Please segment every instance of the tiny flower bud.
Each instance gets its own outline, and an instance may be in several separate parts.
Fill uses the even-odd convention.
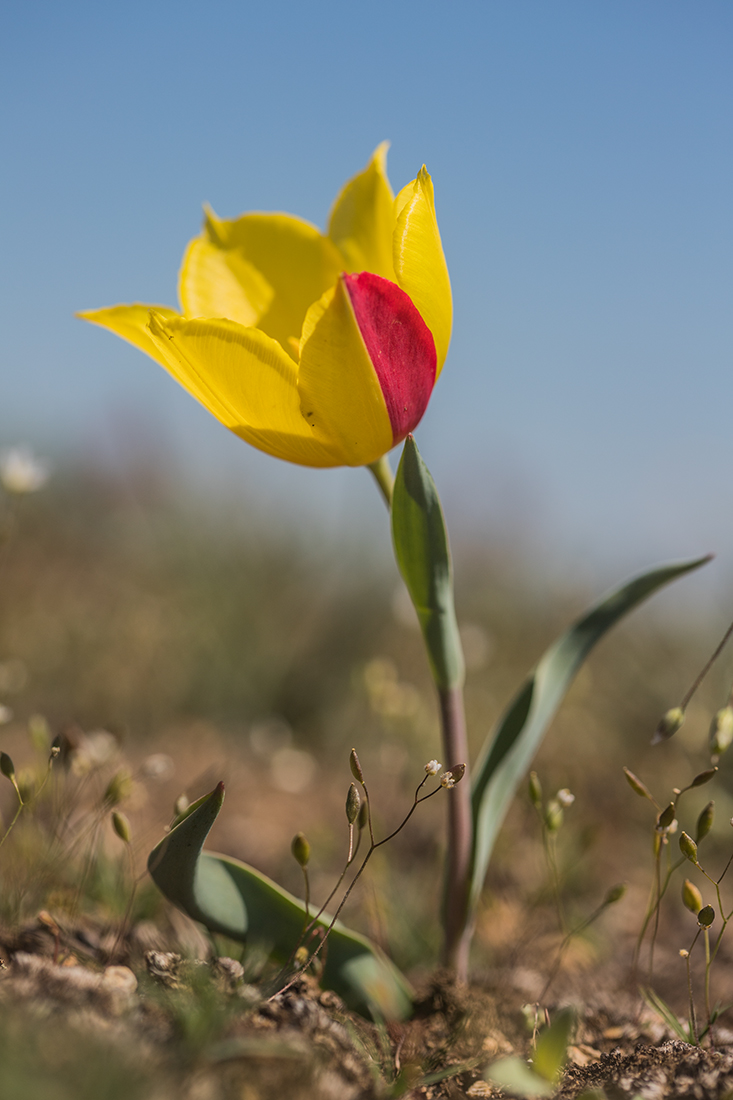
[[[190,804],[188,797],[183,792],[176,800],[174,806],[174,816],[178,817],[185,813]]]
[[[561,788],[556,794],[557,801],[565,808],[567,808],[573,804],[575,800],[575,795],[567,788]]]
[[[124,843],[129,845],[131,841],[131,830],[128,818],[123,814],[114,810],[111,816],[114,830],[117,835]]]
[[[631,787],[639,796],[644,797],[653,802],[654,800],[652,794],[643,782],[632,772],[625,766],[623,770],[628,783]]]
[[[718,770],[717,765],[700,773],[695,777],[690,785],[693,789],[703,785],[710,781],[716,774]]]
[[[357,781],[364,785],[364,777],[362,769],[355,749],[352,748],[350,755],[350,767],[352,774]]]
[[[697,845],[687,833],[683,831],[679,838],[679,846],[683,855],[692,862],[697,864],[698,858]]]
[[[307,867],[310,857],[310,844],[302,832],[298,832],[294,837],[291,844],[291,852],[296,861],[303,868]]]
[[[542,788],[537,772],[533,771],[529,774],[528,788],[530,800],[535,808],[539,809],[542,804]]]
[[[702,908],[703,903],[701,894],[699,890],[693,883],[686,879],[683,884],[682,891],[682,897],[683,903],[688,910],[697,915]]]
[[[132,778],[127,770],[123,769],[115,774],[110,781],[106,789],[103,801],[110,806],[114,806],[118,804],[128,797],[132,789]]]
[[[710,801],[701,812],[698,818],[696,828],[696,842],[699,844],[702,839],[711,831],[714,820],[714,802]]]
[[[0,752],[0,772],[13,783],[15,783],[15,771],[12,759],[6,752]]]
[[[682,959],[686,959],[689,958],[689,952],[688,950],[684,948],[679,950],[679,955]]]
[[[51,745],[49,757],[49,760],[52,760],[58,757],[61,751],[61,738],[58,734],[54,739]]]
[[[715,917],[715,910],[711,905],[707,905],[698,912],[698,923],[701,928],[707,929],[713,924]]]
[[[556,799],[552,799],[548,802],[545,817],[545,823],[546,827],[550,833],[554,833],[558,831],[562,825],[564,820],[564,815],[562,806]]]
[[[440,785],[446,789],[449,789],[455,786],[455,780],[451,772],[447,771],[440,776]]]
[[[434,776],[438,774],[441,770],[442,766],[443,765],[434,759],[425,764],[425,772],[430,776]]]
[[[676,811],[674,803],[670,803],[667,807],[660,812],[657,819],[657,828],[664,830],[669,829],[676,817]]]
[[[669,738],[675,734],[681,727],[684,721],[685,715],[683,710],[679,707],[675,707],[670,709],[663,715],[658,724],[651,743],[656,744]]]
[[[353,782],[349,788],[345,805],[347,820],[351,826],[355,823],[359,815],[361,801],[358,789]]]
[[[710,750],[713,755],[720,755],[727,750],[733,740],[733,706],[729,705],[718,711],[714,717],[710,729]]]
[[[603,901],[603,907],[608,906],[617,902],[625,895],[627,888],[626,883],[619,883],[609,889],[606,894]]]

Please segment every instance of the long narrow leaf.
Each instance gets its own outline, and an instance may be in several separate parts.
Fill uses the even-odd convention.
[[[663,585],[703,565],[711,558],[707,556],[691,561],[658,567],[631,580],[605,597],[558,639],[544,654],[517,694],[488,740],[473,771],[472,802],[474,837],[471,900],[474,905],[482,887],[495,840],[513,796],[580,666],[599,639],[628,612]]]
[[[447,531],[438,493],[431,475],[419,452],[413,437],[407,436],[395,480],[391,510],[392,533],[396,560],[418,616],[425,642],[433,679],[439,689],[457,689],[464,681],[464,663],[454,606],[452,569]]]
[[[196,808],[176,824],[150,854],[147,865],[153,881],[168,899],[211,931],[237,941],[262,946],[278,961],[286,962],[300,938],[307,919],[304,904],[259,872],[238,860],[201,850],[223,804],[224,788],[220,783],[211,794],[197,803]],[[387,1019],[402,1019],[411,1012],[411,991],[405,978],[377,947],[364,937],[349,930],[337,922],[321,955],[324,965],[322,979],[325,986],[336,991],[351,1008],[366,1014],[378,1014]],[[329,925],[330,919],[325,913],[319,924],[320,931]]]

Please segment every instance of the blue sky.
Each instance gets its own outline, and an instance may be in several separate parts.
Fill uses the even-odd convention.
[[[417,437],[456,528],[506,539],[518,531],[570,571],[593,562],[635,566],[711,548],[733,563],[731,410],[733,406],[733,5],[713,0],[488,0],[453,3],[240,2],[185,0],[111,5],[44,2],[6,5],[0,19],[3,246],[0,264],[0,444],[28,440],[43,451],[118,463],[127,448],[158,447],[184,480],[208,491],[257,491],[279,507],[337,527],[356,511],[377,517],[379,504],[363,472],[297,470],[257,454],[228,433],[143,355],[73,318],[74,310],[136,300],[175,304],[176,272],[186,241],[198,231],[202,201],[226,217],[251,209],[283,209],[324,225],[334,194],[384,137],[391,140],[390,177],[398,189],[426,162],[435,182],[439,218],[454,289],[455,329],[449,360]]]

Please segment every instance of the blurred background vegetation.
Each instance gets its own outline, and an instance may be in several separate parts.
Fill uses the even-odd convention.
[[[123,481],[83,466],[58,470],[40,493],[4,499],[0,600],[0,744],[21,771],[33,764],[28,728],[42,716],[65,746],[52,787],[71,815],[102,808],[110,777],[126,769],[131,777],[120,805],[131,821],[138,870],[170,819],[179,794],[194,799],[224,778],[228,796],[210,846],[249,861],[298,894],[301,875],[288,850],[293,834],[303,829],[313,846],[313,895],[326,896],[344,856],[346,837],[343,803],[349,783],[348,752],[356,746],[374,797],[379,827],[387,830],[404,813],[426,760],[441,754],[435,704],[414,615],[387,553],[388,519],[377,533],[321,541],[314,529],[272,525],[254,502],[235,511],[180,496],[159,469],[142,464]],[[732,660],[725,655],[696,697],[678,737],[652,750],[649,741],[660,714],[677,703],[725,629],[723,600],[718,615],[687,613],[664,592],[601,645],[575,683],[535,763],[547,796],[566,786],[576,795],[557,841],[570,916],[589,913],[615,881],[630,881],[629,894],[571,956],[568,965],[589,965],[639,928],[650,880],[653,810],[624,783],[622,765],[632,767],[664,804],[673,785],[683,786],[706,765],[705,747],[710,716],[726,699]],[[466,700],[473,756],[543,648],[598,594],[579,582],[552,580],[538,570],[530,545],[475,543],[458,538],[454,546],[458,607],[468,666]],[[436,955],[443,809],[438,798],[427,805],[374,863],[345,920],[375,936],[407,971],[431,966]],[[475,947],[477,969],[541,960],[556,931],[538,824],[524,791],[508,817],[491,869]],[[39,875],[44,847],[28,814],[4,850],[3,917],[12,923],[32,919],[41,907],[85,909],[119,921],[128,893],[121,845],[100,811],[93,858],[86,854],[83,897],[78,888],[82,840],[64,872],[64,860],[47,860]],[[730,770],[724,759],[720,779],[688,797],[691,821],[710,796],[718,805],[713,842],[724,859],[731,844]],[[160,915],[164,907],[151,886],[138,890],[138,915]],[[14,811],[14,791],[3,782],[0,807],[6,823]]]

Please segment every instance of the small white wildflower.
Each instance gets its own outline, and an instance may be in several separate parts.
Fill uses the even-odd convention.
[[[48,479],[50,471],[48,464],[36,457],[27,447],[17,447],[6,451],[0,458],[0,481],[7,492],[17,494],[23,494],[37,491],[45,484]]]
[[[455,786],[455,779],[453,775],[449,770],[440,776],[440,782],[442,787],[449,789]]]
[[[428,775],[433,776],[439,773],[443,765],[436,760],[434,758],[425,764],[425,771]]]
[[[566,808],[572,805],[575,800],[575,795],[567,788],[563,788],[557,791],[556,798],[561,805]]]

